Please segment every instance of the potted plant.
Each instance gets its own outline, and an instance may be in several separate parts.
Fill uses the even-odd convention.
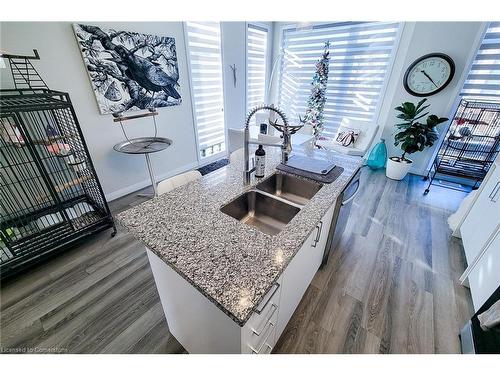
[[[387,160],[386,177],[396,180],[401,180],[405,177],[412,165],[412,161],[405,156],[419,151],[423,151],[426,147],[431,147],[438,138],[439,134],[436,129],[437,125],[448,120],[448,118],[440,118],[435,115],[429,115],[424,123],[417,121],[428,115],[429,111],[422,114],[430,105],[424,105],[427,99],[425,98],[416,105],[410,102],[405,102],[394,109],[400,113],[396,117],[404,122],[395,125],[399,131],[394,136],[395,141],[394,146],[400,145],[403,152],[401,157],[391,157]]]

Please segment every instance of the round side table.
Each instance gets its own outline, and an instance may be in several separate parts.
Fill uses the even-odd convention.
[[[154,197],[158,196],[156,180],[155,179],[154,173],[150,159],[150,154],[164,150],[172,145],[172,140],[161,137],[142,137],[140,138],[135,138],[116,144],[113,148],[115,151],[128,154],[141,154],[145,155],[147,166],[154,192],[153,198]]]

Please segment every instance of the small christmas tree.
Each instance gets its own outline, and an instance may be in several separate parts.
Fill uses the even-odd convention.
[[[323,129],[323,115],[326,96],[325,97],[329,70],[329,52],[330,42],[327,41],[324,47],[324,51],[321,58],[316,65],[316,70],[311,85],[312,85],[311,94],[308,100],[308,107],[305,115],[304,122],[312,126],[315,137],[317,140]]]

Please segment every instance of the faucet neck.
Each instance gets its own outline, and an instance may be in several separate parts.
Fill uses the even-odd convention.
[[[260,110],[267,110],[275,112],[279,116],[283,122],[283,143],[281,147],[282,151],[281,160],[283,164],[288,160],[288,156],[291,151],[290,133],[288,130],[288,122],[286,116],[283,111],[273,105],[260,105],[252,109],[248,114],[246,118],[244,132],[244,184],[248,185],[250,182],[251,173],[255,170],[255,167],[251,168],[249,164],[250,159],[249,154],[249,146],[250,140],[249,127],[250,121],[254,114]]]

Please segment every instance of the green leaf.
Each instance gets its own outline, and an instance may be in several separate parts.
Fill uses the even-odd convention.
[[[419,116],[414,118],[413,121],[415,121],[427,115],[429,112],[427,112]]]
[[[430,105],[426,104],[427,97],[418,102],[416,106],[410,102],[405,102],[394,109],[399,112],[395,117],[404,121],[394,125],[399,131],[394,136],[395,146],[399,146],[406,153],[410,154],[418,151],[422,151],[427,147],[432,146],[439,137],[439,133],[436,131],[435,126],[448,120],[447,118],[440,118],[435,115],[429,115],[428,109]],[[424,123],[417,121],[428,116]]]
[[[439,118],[436,125],[446,122],[450,119],[446,118],[442,117],[444,118]]]
[[[400,124],[396,124],[395,126],[399,129],[404,129],[402,130],[406,129],[412,125],[411,123],[402,123]]]
[[[403,106],[408,113],[416,111],[415,110],[415,105],[413,103],[409,102],[405,102],[404,101]]]
[[[422,133],[418,135],[418,142],[421,146],[423,148],[426,142],[427,138],[424,133]]]
[[[424,106],[417,110],[416,113],[417,114],[421,113],[423,111],[429,107],[431,106],[429,105],[425,105],[427,106]]]
[[[427,98],[425,98],[421,100],[417,105],[416,110],[418,111],[421,106],[427,101]]]
[[[409,102],[404,102],[406,103],[403,103],[404,112],[408,117],[409,118],[413,118],[415,115],[415,108],[414,104]]]
[[[438,141],[439,135],[439,133],[433,128],[427,133],[426,146],[432,146],[437,139]]]
[[[441,123],[448,121],[448,118],[439,118],[435,115],[430,115],[427,119],[427,124],[429,127],[433,127],[436,126]]]

